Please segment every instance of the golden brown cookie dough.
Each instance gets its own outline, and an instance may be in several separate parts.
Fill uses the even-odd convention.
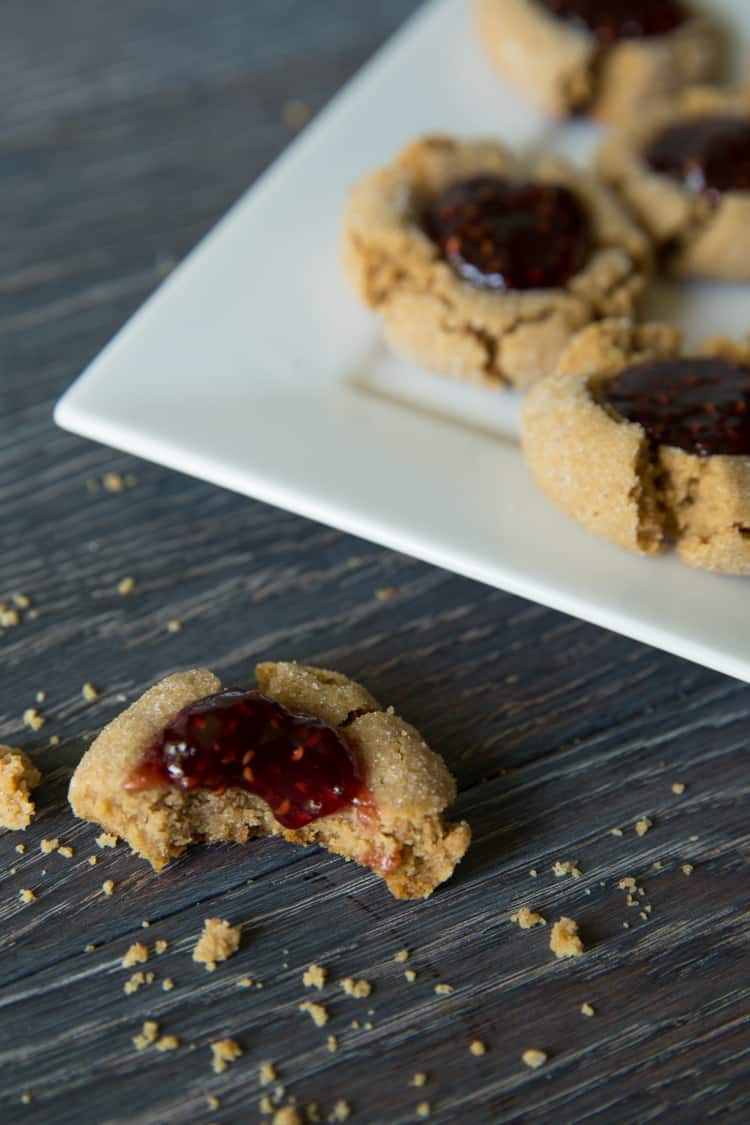
[[[642,288],[651,256],[648,241],[607,189],[594,177],[552,155],[540,157],[531,167],[496,141],[463,141],[432,135],[410,144],[393,162],[367,176],[353,187],[345,216],[343,236],[344,261],[349,280],[364,302],[382,315],[388,341],[401,354],[426,368],[474,383],[496,388],[512,384],[524,388],[552,370],[569,338],[586,325],[607,316],[631,315]],[[592,223],[593,251],[586,265],[561,288],[494,291],[478,287],[460,278],[420,226],[420,216],[427,202],[458,181],[483,174],[513,179],[520,176],[569,188],[583,203]]]
[[[654,555],[673,543],[684,561],[695,567],[735,574],[750,574],[750,458],[717,454],[702,457],[672,446],[652,443],[641,425],[621,418],[597,396],[604,384],[628,366],[647,360],[677,357],[680,353],[680,333],[671,326],[655,324],[638,326],[617,319],[584,329],[562,355],[556,374],[535,386],[525,402],[521,443],[532,475],[545,494],[562,510],[590,530],[629,550]],[[698,354],[718,357],[744,365],[750,364],[750,344],[714,338]]]
[[[71,781],[69,798],[75,814],[121,836],[158,871],[193,842],[246,841],[254,835],[278,835],[295,844],[317,844],[377,871],[397,898],[425,898],[450,875],[468,847],[471,833],[466,822],[448,823],[442,813],[456,798],[455,782],[441,758],[429,749],[418,732],[396,715],[382,709],[365,688],[338,673],[294,663],[262,663],[255,670],[261,692],[296,713],[316,717],[344,731],[346,742],[355,755],[370,801],[365,809],[353,804],[292,831],[280,825],[263,799],[241,788],[184,790],[168,785],[132,792],[123,784],[175,715],[187,705],[221,690],[219,679],[204,669],[171,675],[153,687],[107,726],[85,754]]]
[[[681,122],[712,116],[737,116],[750,121],[750,89],[731,91],[700,87],[685,92],[673,100],[656,104],[633,120],[626,130],[612,135],[601,147],[596,162],[600,174],[638,218],[663,253],[665,268],[678,276],[750,281],[750,191],[728,191],[716,201],[704,193],[689,190],[670,177],[653,171],[644,160],[644,153],[652,141],[666,128]]]
[[[30,796],[31,790],[40,783],[43,776],[22,751],[8,746],[0,745],[0,827],[15,830],[22,830],[28,827],[36,811],[34,803]]]
[[[694,11],[685,23],[665,35],[635,39],[622,39],[603,49],[592,34],[554,15],[536,0],[475,0],[478,26],[485,49],[498,71],[512,84],[549,113],[558,117],[584,112],[607,122],[627,121],[654,97],[669,95],[695,83],[713,78],[720,59],[720,37],[711,21]]]

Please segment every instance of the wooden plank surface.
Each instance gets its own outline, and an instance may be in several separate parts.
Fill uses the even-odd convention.
[[[29,594],[39,615],[1,633],[0,741],[24,746],[45,773],[37,818],[17,855],[18,833],[0,835],[0,1121],[30,1123],[228,1123],[260,1121],[259,1062],[273,1059],[288,1099],[319,1104],[324,1121],[343,1097],[355,1122],[414,1123],[418,1102],[428,1100],[435,1122],[746,1121],[750,1116],[749,868],[747,751],[750,688],[637,644],[276,510],[77,440],[51,425],[51,403],[181,256],[288,141],[283,104],[294,97],[317,109],[417,4],[412,0],[245,3],[53,1],[5,0],[0,48],[0,513],[0,600],[19,590]],[[377,879],[324,853],[272,842],[194,850],[157,877],[123,847],[100,851],[92,827],[74,821],[66,805],[66,783],[89,738],[128,700],[170,670],[202,663],[236,684],[250,681],[255,660],[297,658],[341,668],[418,725],[455,771],[475,842],[454,880],[425,903],[396,903]],[[545,930],[519,931],[509,916],[522,905],[579,920],[587,952],[576,961],[556,962]],[[190,960],[203,919],[214,914],[244,925],[241,951],[212,975]],[[303,969],[315,959],[330,968],[329,1025],[319,1030],[300,1012]],[[158,982],[126,997],[120,959],[131,941],[171,943],[151,965]],[[182,1040],[175,1053],[135,1052],[130,1039],[148,1017]],[[208,1042],[236,1036],[245,1054],[221,1076],[211,1074]],[[118,495],[85,486],[108,470],[135,474],[138,483]],[[350,1000],[335,984],[344,975],[367,977],[374,985],[369,1001]],[[46,726],[33,733],[20,720],[41,689]],[[75,848],[74,858],[40,854],[39,840],[56,836]],[[630,874],[646,889],[633,908],[616,884]],[[548,1052],[548,1065],[533,1073],[519,1059],[530,1046]],[[408,946],[417,980],[408,984],[393,953]],[[582,877],[554,877],[553,862],[577,860]],[[102,691],[95,703],[80,696],[84,680]],[[646,814],[654,828],[638,838],[633,823]],[[247,991],[235,986],[248,973],[265,986]],[[474,1037],[488,1044],[483,1058],[468,1053]],[[128,597],[116,590],[126,574],[137,583]],[[415,1070],[429,1075],[423,1089],[409,1085]],[[28,907],[17,896],[27,886],[38,896]],[[100,893],[105,878],[117,884],[112,898]],[[433,990],[443,980],[456,988],[445,997]]]

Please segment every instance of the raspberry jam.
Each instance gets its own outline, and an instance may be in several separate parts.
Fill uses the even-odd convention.
[[[486,175],[463,180],[451,186],[432,202],[423,219],[424,228],[459,277],[477,287],[500,291],[560,287],[586,264],[592,251],[592,235],[588,216],[575,194],[560,185],[510,181]]]
[[[183,791],[201,787],[220,792],[227,788],[240,788],[264,798],[283,827],[295,829],[351,805],[364,790],[355,758],[341,733],[318,718],[298,715],[257,691],[227,690],[197,701],[178,713],[127,779],[125,788],[134,792],[170,783]]]
[[[727,454],[750,455],[750,368],[717,358],[692,358],[649,361],[626,368],[602,387],[603,398],[620,416],[643,426],[651,440],[659,444],[676,447],[695,455]]]
[[[690,191],[717,197],[728,191],[750,191],[750,119],[736,115],[712,115],[681,121],[667,128],[653,140],[644,153],[644,160],[653,171],[668,176]]]
[[[604,46],[620,40],[647,38],[668,34],[685,22],[687,13],[682,3],[677,0],[542,0],[545,7],[558,18],[587,30]]]

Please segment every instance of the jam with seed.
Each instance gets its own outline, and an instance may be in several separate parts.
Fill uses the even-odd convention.
[[[423,228],[459,277],[477,287],[500,291],[560,287],[586,265],[592,250],[592,234],[588,215],[575,195],[563,185],[510,181],[493,176],[483,175],[456,182],[433,201],[423,217]]]
[[[643,155],[647,164],[653,171],[671,177],[687,190],[716,197],[727,191],[750,191],[750,119],[736,115],[712,115],[680,121],[668,127],[651,142]]]
[[[218,793],[228,788],[240,788],[264,798],[276,818],[285,828],[296,829],[350,805],[365,791],[355,759],[342,733],[320,719],[296,714],[257,691],[226,690],[197,701],[180,711],[128,777],[124,788],[134,791],[170,784],[184,791],[202,787]]]
[[[638,39],[664,35],[673,31],[686,21],[687,15],[686,9],[679,0],[542,0],[545,7],[554,15],[591,33],[601,45],[608,45],[624,39]]]
[[[642,425],[653,442],[678,448],[699,456],[722,454],[750,455],[750,368],[719,358],[692,358],[649,361],[628,367],[602,387],[604,400],[623,418]]]

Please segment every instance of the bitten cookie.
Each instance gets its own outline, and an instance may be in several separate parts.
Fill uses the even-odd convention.
[[[451,874],[468,847],[471,832],[465,822],[448,823],[442,813],[455,799],[455,783],[441,757],[429,749],[417,731],[389,710],[385,712],[364,688],[339,673],[292,663],[262,663],[255,669],[261,691],[223,691],[219,679],[204,669],[175,674],[157,684],[106,727],[85,754],[71,780],[69,798],[75,814],[121,836],[158,871],[193,842],[246,841],[254,835],[278,835],[295,844],[317,844],[375,870],[398,899],[426,897]]]
[[[530,470],[542,490],[563,511],[594,532],[630,550],[655,555],[673,543],[686,564],[734,574],[750,574],[750,344],[723,339],[710,340],[698,355],[681,356],[679,331],[669,326],[656,324],[637,326],[625,321],[610,321],[588,328],[573,340],[561,359],[557,373],[535,386],[525,402],[521,441]]]
[[[649,242],[613,196],[596,178],[549,154],[529,165],[494,141],[465,142],[438,135],[414,141],[391,163],[365,177],[352,188],[343,228],[344,263],[350,282],[366,304],[382,314],[387,340],[405,357],[431,370],[495,388],[513,384],[524,388],[552,369],[571,336],[590,322],[612,315],[631,315],[642,288],[650,259]]]
[[[657,104],[634,120],[627,129],[605,141],[596,159],[599,172],[637,216],[663,254],[665,268],[678,275],[750,281],[750,88],[736,92],[697,87],[670,101]]]
[[[720,38],[714,25],[684,0],[475,0],[480,36],[493,63],[504,77],[548,112],[558,117],[583,112],[610,122],[625,121],[656,96],[670,95],[693,83],[713,78],[720,58]]]

